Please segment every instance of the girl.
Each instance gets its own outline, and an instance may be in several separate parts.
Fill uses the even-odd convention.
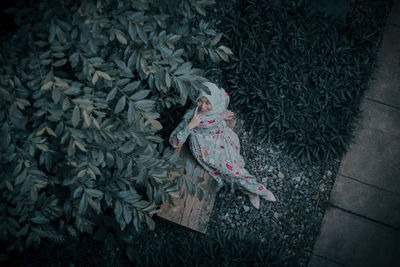
[[[195,158],[206,171],[218,182],[218,190],[223,186],[224,182],[233,183],[240,189],[247,193],[252,204],[257,209],[259,209],[260,203],[260,196],[266,200],[272,201],[276,200],[272,192],[266,189],[264,185],[258,183],[254,177],[244,168],[245,163],[240,153],[240,145],[238,137],[234,131],[226,126],[225,120],[233,119],[234,115],[231,111],[227,110],[229,102],[229,96],[224,90],[219,88],[214,83],[208,82],[202,83],[209,88],[211,95],[202,92],[197,99],[197,106],[187,112],[182,121],[173,132],[169,140],[170,144],[175,148],[181,146],[190,134],[190,148]]]

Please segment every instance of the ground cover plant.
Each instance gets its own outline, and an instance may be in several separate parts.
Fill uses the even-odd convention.
[[[175,266],[183,264],[185,266],[226,266],[247,265],[256,266],[260,265],[265,266],[294,266],[293,258],[282,249],[278,249],[272,242],[259,242],[248,232],[230,232],[221,233],[216,232],[212,239],[205,237],[189,237],[169,240],[164,239],[154,246],[149,246],[144,249],[140,249],[139,246],[130,247],[132,257],[131,260],[136,266]]]
[[[343,26],[336,23],[329,17],[310,8],[305,1],[273,1],[263,0],[245,1],[233,1],[222,10],[220,28],[226,35],[235,57],[225,69],[224,85],[231,93],[235,105],[258,137],[269,142],[283,145],[285,152],[304,161],[328,161],[342,156],[351,142],[356,119],[359,113],[359,105],[361,97],[367,88],[374,66],[375,58],[387,9],[379,6],[388,6],[381,1],[354,1]],[[368,10],[368,16],[361,15],[360,9]]]
[[[123,242],[109,235],[106,240],[96,241],[87,235],[82,235],[80,239],[68,239],[68,245],[47,242],[37,251],[28,251],[25,258],[20,258],[16,256],[13,262],[8,262],[10,266],[65,266],[75,263],[81,266],[85,265],[94,266],[178,266],[235,266],[244,264],[254,266],[296,266],[292,256],[286,253],[283,248],[278,248],[271,242],[258,242],[250,232],[232,231],[221,233],[217,232],[212,234],[213,238],[194,233],[186,234],[170,224],[161,224],[162,232],[149,232],[143,231],[135,236],[136,242],[132,245],[125,248]],[[148,241],[150,237],[154,242]]]

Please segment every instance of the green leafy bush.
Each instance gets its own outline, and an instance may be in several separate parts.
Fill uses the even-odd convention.
[[[374,67],[374,61],[380,39],[380,35],[387,9],[387,4],[379,7],[383,2],[364,1],[355,3],[349,11],[346,26],[342,29],[335,28],[328,17],[314,12],[302,1],[270,1],[264,0],[244,1],[240,0],[230,5],[222,16],[221,29],[226,34],[235,55],[234,63],[226,67],[225,74],[226,88],[230,90],[235,106],[241,109],[241,114],[246,117],[246,122],[253,128],[256,135],[262,139],[283,145],[284,150],[292,156],[305,160],[329,160],[340,157],[345,153],[351,141],[355,124],[359,111],[359,104],[362,94],[368,87],[368,82]]]
[[[21,250],[40,244],[42,238],[60,241],[67,235],[78,236],[82,232],[100,234],[103,228],[110,227],[125,240],[129,238],[131,232],[140,229],[141,222],[146,222],[153,230],[154,222],[150,216],[158,212],[158,205],[170,199],[184,183],[193,195],[196,191],[195,185],[175,170],[183,165],[169,147],[164,146],[161,131],[160,114],[177,117],[181,114],[164,113],[167,109],[185,104],[187,100],[196,96],[206,80],[200,69],[194,68],[191,62],[210,58],[214,61],[227,60],[229,49],[217,45],[222,36],[211,28],[210,24],[199,18],[214,1],[142,0],[120,1],[65,1],[33,1],[30,5],[12,9],[19,27],[17,32],[2,42],[0,76],[1,167],[0,182],[1,195],[0,222],[1,241],[9,243],[8,250]],[[186,175],[193,171],[190,166],[186,165]]]

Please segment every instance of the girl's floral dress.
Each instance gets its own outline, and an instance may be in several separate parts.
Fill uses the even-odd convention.
[[[226,109],[229,103],[229,96],[224,90],[214,86],[207,85],[211,92],[211,96],[203,93],[198,97],[206,96],[212,104],[212,112],[210,111],[204,117],[199,126],[191,130],[186,128],[194,113],[194,108],[186,113],[183,119],[171,135],[169,141],[174,148],[181,146],[190,135],[190,141],[189,146],[193,155],[200,164],[218,183],[220,189],[225,182],[231,184],[235,184],[236,187],[248,193],[262,195],[266,193],[266,187],[258,182],[245,168],[245,163],[240,153],[240,143],[237,135],[231,128],[227,127],[225,120],[226,113]]]

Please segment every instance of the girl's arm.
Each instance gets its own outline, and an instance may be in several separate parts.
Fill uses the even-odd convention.
[[[191,132],[188,127],[189,120],[187,119],[183,119],[172,133],[169,139],[169,143],[173,146],[172,147],[176,148],[180,146],[184,143]]]
[[[194,115],[192,112],[187,113],[184,117],[184,118],[174,131],[172,133],[169,139],[170,144],[175,148],[180,148],[186,140],[189,135],[192,131],[192,129],[197,127],[199,124],[201,120],[201,116],[198,112],[198,108],[197,107],[194,111]],[[192,116],[193,116],[190,121],[187,115]]]

